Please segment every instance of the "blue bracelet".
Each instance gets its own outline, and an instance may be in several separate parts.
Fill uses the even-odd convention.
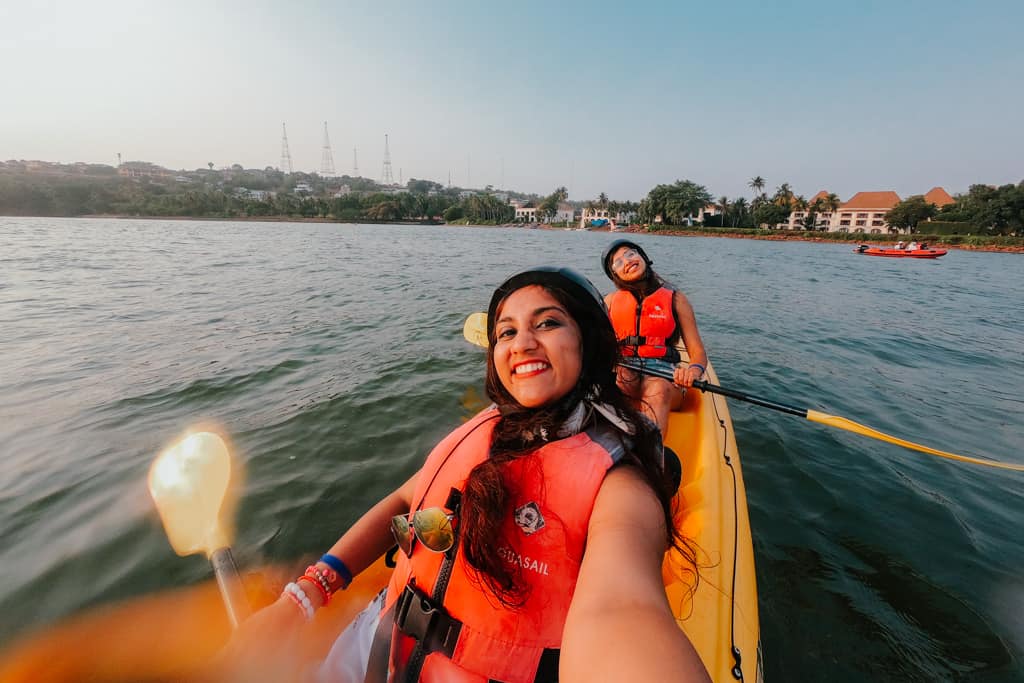
[[[353,575],[349,569],[342,560],[330,554],[325,554],[319,559],[322,562],[338,573],[338,574],[344,581],[343,591],[353,581]]]
[[[693,367],[697,367],[701,369],[701,375],[705,374],[706,372],[706,368],[702,365],[698,363],[691,363],[688,367],[692,368]]]

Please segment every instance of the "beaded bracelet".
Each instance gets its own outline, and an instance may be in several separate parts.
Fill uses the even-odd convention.
[[[297,583],[291,582],[286,585],[284,591],[302,610],[305,615],[307,620],[312,620],[314,616],[315,611],[309,598],[303,590]]]
[[[331,569],[324,571],[314,564],[307,567],[303,577],[315,582],[325,595],[325,604],[329,599],[334,590],[331,584],[338,579],[336,575]]]
[[[331,594],[326,590],[319,581],[309,576],[304,575],[297,578],[295,582],[298,584],[301,581],[305,581],[312,585],[321,596],[322,600],[322,605],[326,605],[329,603]]]
[[[353,579],[352,573],[342,560],[328,553],[323,555],[320,559],[320,561],[338,573],[339,577],[344,581],[343,590],[349,586]]]

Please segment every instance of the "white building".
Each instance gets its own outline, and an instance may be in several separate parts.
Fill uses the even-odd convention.
[[[567,202],[560,202],[558,205],[557,210],[553,218],[554,222],[564,222],[568,223],[573,221],[575,213],[574,207]]]
[[[893,191],[870,191],[856,193],[849,201],[841,205],[829,226],[829,232],[861,232],[869,234],[884,234],[891,231],[885,220],[885,214],[901,201],[899,196]]]
[[[522,222],[533,223],[537,222],[537,207],[515,207],[515,222]]]

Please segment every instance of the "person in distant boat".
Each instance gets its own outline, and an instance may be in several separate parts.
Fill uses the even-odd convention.
[[[920,248],[917,242],[916,241],[912,241],[907,245],[906,249],[912,251],[918,250]]]
[[[494,291],[488,310],[487,392],[494,404],[444,438],[415,475],[373,507],[271,605],[242,624],[224,657],[218,680],[297,680],[296,671],[275,671],[267,659],[298,648],[302,626],[323,603],[397,543],[397,563],[386,591],[340,636],[321,667],[303,673],[316,681],[452,681],[456,683],[619,680],[711,681],[700,657],[674,618],[662,582],[662,561],[668,547],[679,549],[697,575],[694,547],[673,527],[672,491],[666,482],[660,435],[615,383],[618,344],[598,289],[570,269],[541,267],[514,274]]]
[[[704,375],[708,360],[698,329],[693,309],[685,295],[671,286],[651,268],[652,262],[643,249],[633,241],[622,239],[611,242],[602,255],[602,267],[617,289],[604,298],[624,357],[637,359],[637,363],[670,364],[675,378],[672,382],[619,366],[618,371],[619,386],[653,418],[664,435],[667,431],[669,412],[681,402],[680,388],[687,388]],[[676,347],[679,342],[683,344],[689,357],[687,363],[680,363],[681,357]]]
[[[919,247],[920,250],[927,250],[928,248],[928,244],[924,242],[922,242]]]
[[[904,241],[900,240],[895,246],[895,249],[899,250],[903,250],[905,249],[905,245]]]

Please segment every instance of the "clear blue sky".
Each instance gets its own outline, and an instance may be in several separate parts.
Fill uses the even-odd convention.
[[[380,178],[385,133],[390,135],[394,174],[466,185],[499,185],[543,194],[566,184],[573,199],[589,199],[604,191],[615,199],[640,200],[653,185],[685,178],[705,184],[714,195],[749,196],[748,179],[764,175],[770,191],[784,181],[806,197],[826,188],[846,199],[858,190],[894,189],[903,197],[941,185],[955,194],[975,181],[998,184],[1024,180],[1024,4],[1021,0],[781,2],[541,2],[261,2],[68,0],[57,2],[5,2],[0,10],[0,158],[116,163],[116,153],[178,169],[239,163],[247,167],[278,166],[282,121],[287,123],[295,168],[312,171],[320,168],[323,122],[328,120],[337,170],[351,172],[353,147],[358,147],[361,174]]]

